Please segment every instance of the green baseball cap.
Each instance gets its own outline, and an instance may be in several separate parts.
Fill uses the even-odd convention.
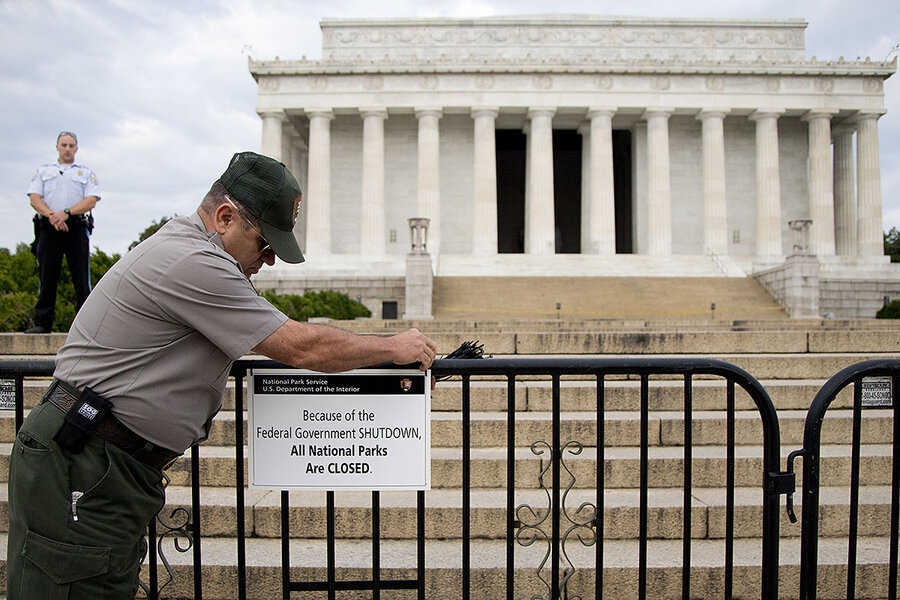
[[[278,257],[288,263],[299,263],[305,261],[293,232],[302,196],[299,184],[284,164],[270,157],[247,151],[235,154],[220,179],[226,190],[257,219],[262,233],[266,241]]]

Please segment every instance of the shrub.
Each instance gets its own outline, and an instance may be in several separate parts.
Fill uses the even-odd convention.
[[[34,306],[37,300],[38,284],[37,262],[28,245],[19,243],[14,254],[4,248],[0,248],[0,331],[9,332],[22,330],[32,324]],[[64,267],[61,271],[58,285],[55,318],[52,329],[56,331],[68,331],[75,314],[76,301],[70,270]],[[91,282],[94,286],[111,266],[120,258],[119,254],[108,255],[96,247],[91,254],[90,263]]]
[[[900,319],[900,300],[894,300],[880,309],[876,314],[876,318],[887,319]]]
[[[271,291],[264,291],[261,295],[292,319],[299,321],[306,321],[310,318],[319,317],[326,317],[338,320],[348,320],[360,317],[368,317],[372,314],[365,306],[358,302],[349,298],[346,294],[328,290],[315,292],[310,290],[302,295],[290,294],[279,295]]]

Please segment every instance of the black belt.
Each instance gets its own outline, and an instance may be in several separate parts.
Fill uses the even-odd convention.
[[[102,438],[148,465],[161,470],[167,470],[181,454],[156,445],[146,440],[129,429],[109,412],[98,425],[95,433]],[[43,399],[48,401],[63,412],[67,414],[80,397],[80,393],[77,389],[66,383],[59,380],[54,380]]]

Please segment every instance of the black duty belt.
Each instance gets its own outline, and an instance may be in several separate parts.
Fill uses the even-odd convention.
[[[129,429],[110,413],[98,425],[95,433],[102,438],[148,465],[161,470],[168,469],[180,455],[174,451],[155,445]],[[43,397],[66,414],[79,399],[80,393],[77,389],[66,383],[55,379]]]

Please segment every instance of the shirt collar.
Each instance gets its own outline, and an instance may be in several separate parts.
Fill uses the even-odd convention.
[[[204,223],[198,212],[195,212],[188,217],[188,221],[205,235],[208,240],[223,251],[225,250],[224,245],[221,238],[217,232],[208,232]]]

